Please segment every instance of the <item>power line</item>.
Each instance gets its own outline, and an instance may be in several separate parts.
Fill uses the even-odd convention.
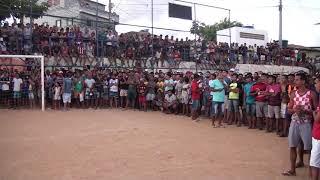
[[[30,11],[23,11],[13,10],[11,11],[21,13],[27,15],[41,16],[56,17],[54,18],[69,19],[77,20],[81,22],[87,21],[85,20],[87,19],[82,19],[75,17],[67,17],[54,15],[43,13],[42,14],[36,13],[30,13]],[[152,27],[143,25],[132,24],[128,23],[119,23],[121,22],[115,24],[119,25],[130,26],[134,27],[147,28],[152,28]],[[180,32],[191,32],[189,31],[177,29],[175,29],[160,27],[153,27],[154,29],[164,30]],[[109,24],[114,25],[115,23],[116,22],[100,21],[95,20],[91,20],[89,21],[103,24]],[[5,12],[11,12],[9,9],[5,8],[0,8],[0,10],[1,10]]]

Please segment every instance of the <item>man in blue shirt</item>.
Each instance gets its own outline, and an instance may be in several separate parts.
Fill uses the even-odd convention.
[[[246,83],[243,88],[244,96],[243,96],[246,109],[246,116],[248,121],[249,129],[251,129],[256,128],[255,113],[255,97],[250,94],[251,90],[251,86],[252,87],[254,83],[253,81],[253,77],[248,75],[247,77],[246,75]]]
[[[218,122],[218,126],[216,127],[220,127],[222,126],[222,122],[223,108],[225,96],[225,89],[227,85],[226,84],[223,79],[223,77],[221,73],[219,73],[217,77],[217,79],[215,75],[214,74],[212,80],[209,81],[209,85],[211,89],[212,103],[212,126],[215,127],[215,121],[217,118]]]

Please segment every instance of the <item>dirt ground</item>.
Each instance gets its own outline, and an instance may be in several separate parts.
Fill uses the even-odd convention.
[[[166,115],[159,112],[148,112],[113,110],[73,110],[69,112],[45,111],[47,112],[21,110],[17,111],[5,110],[0,110],[0,180],[7,180],[215,180],[286,180],[307,179],[307,168],[297,169],[297,177],[283,177],[280,173],[289,167],[288,147],[286,138],[279,138],[274,135],[256,130],[249,130],[244,127],[239,128],[232,126],[218,129],[210,127],[210,122],[206,119],[198,123],[192,122],[190,118],[182,116]]]

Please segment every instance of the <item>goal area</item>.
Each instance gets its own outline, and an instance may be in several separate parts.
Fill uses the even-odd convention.
[[[30,75],[31,76],[33,77],[33,81],[38,85],[37,93],[34,95],[38,96],[38,100],[42,111],[45,111],[45,75],[44,56],[40,55],[14,55],[0,54],[0,68],[3,74],[9,73],[16,73],[17,72],[25,75],[27,77],[21,77],[24,78],[28,79]],[[1,79],[1,84],[8,83],[8,86],[12,81],[11,77],[6,79]],[[7,98],[9,97],[4,97]]]

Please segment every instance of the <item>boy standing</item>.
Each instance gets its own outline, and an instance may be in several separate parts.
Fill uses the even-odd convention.
[[[64,107],[64,111],[69,110],[71,102],[71,97],[73,84],[70,73],[69,71],[66,75],[66,76],[63,80],[63,89],[62,87],[63,97],[62,95],[63,99]]]
[[[198,112],[200,105],[200,93],[199,80],[199,76],[200,75],[196,74],[195,73],[194,78],[191,85],[191,90],[192,106],[192,120],[196,120],[198,117]]]
[[[243,88],[244,92],[244,96],[243,96],[246,109],[246,116],[248,121],[249,129],[255,129],[256,127],[255,110],[256,109],[255,104],[255,98],[250,94],[251,90],[252,87],[254,83],[253,82],[253,77],[251,76],[247,76],[246,79],[246,83]]]
[[[110,81],[109,79],[110,95],[109,93],[110,100],[110,104],[111,108],[115,107],[113,105],[113,101],[115,104],[116,109],[118,106],[118,84],[119,82],[115,75],[116,74],[112,74]]]
[[[274,76],[270,76],[268,77],[268,81],[269,85],[267,87],[265,94],[267,95],[268,99],[268,116],[266,126],[267,126],[266,131],[268,132],[272,132],[273,128],[274,117],[276,120],[276,132],[279,133],[280,113],[281,98],[280,100],[281,89],[280,85],[275,82],[276,81],[276,77]]]
[[[238,125],[236,126],[241,126],[241,123],[239,109],[239,99],[240,89],[239,84],[237,81],[238,76],[237,74],[233,74],[231,77],[231,81],[232,81],[229,86],[229,99],[228,116],[228,123],[230,126],[233,122],[233,121]]]
[[[250,95],[254,96],[255,97],[256,105],[256,109],[257,127],[261,130],[263,130],[263,117],[266,117],[268,112],[267,109],[266,98],[264,94],[263,93],[266,89],[266,84],[263,82],[265,81],[264,76],[260,76],[262,77],[259,77],[257,82],[252,86]]]
[[[21,78],[20,78],[18,74],[16,74],[13,79],[12,81],[13,83],[13,98],[14,102],[13,103],[13,107],[14,109],[18,107],[20,105],[21,91],[21,86],[23,82]]]
[[[139,107],[140,111],[143,106],[145,112],[146,110],[147,112],[146,99],[146,86],[143,78],[142,80],[141,78],[140,83],[138,88],[139,98]]]
[[[212,126],[215,127],[215,121],[216,119],[220,120],[217,122],[219,123],[218,127],[222,127],[222,117],[224,114],[224,108],[225,94],[225,90],[227,87],[227,85],[224,80],[223,77],[222,73],[219,73],[217,77],[215,76],[217,75],[213,74],[210,81],[209,80],[209,85],[211,89],[212,103],[211,109],[212,119]]]
[[[86,92],[85,90],[85,95],[87,103],[87,108],[91,107],[92,105],[93,107],[94,101],[94,96],[93,92],[95,84],[95,80],[92,78],[92,74],[90,73],[87,78],[86,77],[84,84],[85,82]]]
[[[290,169],[282,173],[285,176],[295,176],[296,174],[297,147],[300,146],[301,139],[304,146],[302,147],[305,153],[309,154],[312,146],[312,141],[311,124],[313,113],[313,108],[317,106],[317,101],[315,93],[307,88],[307,78],[305,74],[300,73],[295,76],[295,81],[294,79],[295,85],[297,90],[292,92],[290,96],[290,100],[288,106],[288,112],[292,114],[290,127],[289,130],[289,134],[288,138],[290,151],[290,165],[291,165]]]

